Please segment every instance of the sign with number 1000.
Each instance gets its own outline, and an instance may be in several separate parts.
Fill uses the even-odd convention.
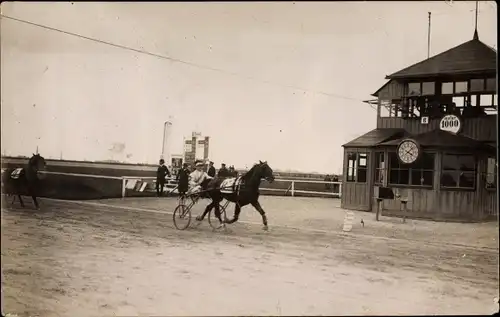
[[[455,115],[446,115],[441,119],[440,124],[440,129],[444,131],[450,132],[456,134],[460,131],[462,127],[462,123],[459,117]]]

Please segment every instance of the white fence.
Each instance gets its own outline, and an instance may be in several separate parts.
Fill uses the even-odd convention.
[[[282,192],[285,196],[288,194],[295,197],[298,194],[310,194],[336,198],[340,198],[342,194],[342,182],[329,182],[313,180],[307,180],[285,179],[278,178],[274,180],[277,183],[290,183],[286,188],[269,188],[269,183],[265,182],[260,189],[261,191],[278,192]],[[69,176],[120,180],[122,184],[121,187],[121,192],[122,198],[125,198],[127,193],[127,189],[131,190],[142,191],[146,190],[148,187],[153,188],[156,181],[156,177],[124,176],[111,176],[87,174],[68,173],[43,171],[41,174],[64,175]],[[324,191],[300,189],[296,187],[305,187],[301,184],[315,184],[316,187],[323,185],[323,186],[328,185],[332,186]],[[167,191],[173,191],[176,186],[175,180],[167,178]]]
[[[260,191],[282,192],[285,196],[289,193],[293,198],[297,194],[306,194],[323,195],[329,197],[337,198],[341,198],[342,192],[342,182],[330,182],[310,180],[304,180],[282,179],[279,178],[274,180],[277,182],[289,182],[290,184],[286,189],[282,188],[273,188],[261,187]],[[126,196],[127,183],[130,181],[134,181],[141,180],[141,181],[148,180],[152,183],[156,182],[156,177],[146,177],[124,176],[122,179],[122,197]],[[300,189],[296,189],[296,184],[317,184],[328,185],[332,186],[332,189],[323,191],[306,190]],[[168,182],[171,184],[167,184],[167,189],[174,190],[176,186],[176,182]],[[336,186],[333,185],[337,185],[337,191],[334,190]],[[174,180],[167,178],[167,180],[172,181]],[[267,182],[264,186],[268,184]]]

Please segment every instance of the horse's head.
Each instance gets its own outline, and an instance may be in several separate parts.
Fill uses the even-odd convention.
[[[42,171],[46,169],[46,163],[45,159],[41,155],[37,153],[38,154],[33,154],[33,156],[29,159],[28,166],[35,171]]]
[[[258,171],[260,178],[264,178],[265,179],[269,182],[271,183],[273,182],[275,178],[274,177],[272,168],[268,165],[267,161],[261,162],[263,161],[259,161],[258,167]]]

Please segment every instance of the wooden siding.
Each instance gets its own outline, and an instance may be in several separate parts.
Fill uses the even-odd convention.
[[[373,150],[366,148],[349,148],[344,150],[343,177],[342,185],[341,208],[364,211],[368,211],[371,210],[371,189],[373,185],[373,173],[374,159]],[[347,153],[358,152],[368,153],[367,181],[365,183],[347,182]]]
[[[404,85],[396,80],[392,80],[389,82],[378,91],[377,94],[379,100],[388,100],[397,99],[401,98],[404,94]]]
[[[403,196],[409,198],[407,208],[409,217],[437,219],[485,220],[494,218],[498,215],[496,192],[491,190],[484,194],[482,189],[478,192],[470,191],[459,191],[443,190],[439,191],[424,189],[405,189],[407,194]],[[383,214],[390,215],[402,215],[402,207],[399,200],[385,200],[383,203]],[[376,213],[376,203],[375,199],[371,210]]]
[[[434,185],[433,189],[416,188],[392,188],[401,194],[402,198],[408,198],[407,209],[409,217],[437,219],[483,220],[495,218],[498,213],[496,190],[486,190],[483,176],[486,169],[486,156],[478,162],[476,182],[477,186],[475,191],[451,190],[444,190],[440,188],[441,160],[441,153],[437,153],[435,166],[436,170],[434,177]],[[388,215],[402,215],[402,206],[400,200],[385,200],[382,206],[383,214]],[[377,207],[373,188],[372,192],[373,202],[371,210],[375,213]]]
[[[408,217],[441,220],[456,220],[477,221],[495,219],[498,214],[497,195],[496,190],[486,190],[485,185],[485,180],[483,176],[486,171],[487,157],[481,157],[477,166],[476,191],[444,190],[440,188],[441,167],[442,153],[436,151],[435,163],[434,184],[433,188],[408,188],[389,186],[398,191],[401,196],[408,199],[407,209]],[[345,148],[344,153],[343,175],[347,176],[347,152],[367,152],[369,161],[367,172],[367,183],[346,182],[347,177],[343,178],[342,188],[341,207],[346,209],[376,212],[377,205],[374,195],[374,187],[375,159],[374,150],[363,148]],[[402,206],[400,200],[384,200],[382,208],[384,216],[402,216]],[[387,187],[387,173],[383,184]]]
[[[498,208],[497,191],[495,190],[488,190],[483,197],[484,215],[483,217],[487,219],[496,219],[498,216]]]
[[[478,140],[496,142],[497,138],[496,116],[486,116],[488,117],[474,118],[470,118],[464,119],[464,125],[461,134],[462,135]],[[418,134],[428,132],[439,128],[440,119],[433,119],[426,125],[420,123],[420,120],[416,119],[407,119],[397,118],[379,117],[377,120],[377,128],[402,128],[412,134]]]
[[[357,210],[364,211],[369,211],[371,207],[370,204],[369,187],[368,183],[343,182],[342,194],[341,207],[347,209]]]

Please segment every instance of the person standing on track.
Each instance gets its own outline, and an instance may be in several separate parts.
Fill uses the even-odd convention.
[[[189,179],[190,171],[187,163],[184,163],[182,168],[179,171],[177,175],[178,187],[178,191],[181,196],[185,195],[188,190],[189,183]]]
[[[160,162],[160,165],[157,170],[156,189],[157,195],[158,197],[163,196],[164,187],[166,180],[165,178],[168,174],[169,178],[171,176],[170,172],[165,164],[165,163],[164,159],[160,159],[159,164]]]
[[[212,161],[210,161],[209,166],[208,172],[207,175],[213,178],[214,176],[215,178],[216,172],[214,165],[214,162]]]

